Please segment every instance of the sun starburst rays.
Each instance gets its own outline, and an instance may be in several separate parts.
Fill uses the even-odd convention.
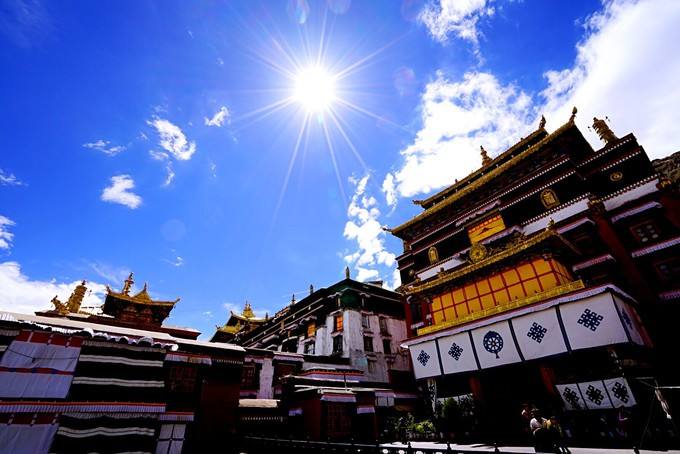
[[[266,91],[279,94],[277,99],[253,110],[233,118],[234,126],[239,129],[246,128],[278,112],[291,110],[291,115],[286,118],[285,123],[295,131],[295,139],[287,164],[285,173],[274,211],[274,223],[285,198],[295,165],[302,166],[307,153],[310,132],[317,131],[329,157],[342,202],[347,205],[345,182],[341,165],[347,159],[340,159],[344,150],[348,150],[350,158],[356,160],[364,173],[368,172],[368,167],[358,147],[352,142],[350,125],[343,116],[353,112],[399,129],[403,128],[364,106],[360,99],[366,99],[370,91],[360,91],[361,82],[360,72],[373,64],[384,51],[393,45],[395,41],[390,42],[374,51],[357,58],[350,58],[358,47],[346,46],[351,50],[336,54],[341,58],[332,59],[331,38],[334,24],[326,10],[321,20],[317,43],[310,40],[310,27],[299,27],[300,48],[297,52],[278,30],[264,27],[258,29],[266,31],[267,36],[260,36],[261,51],[248,52],[252,58],[282,78],[281,86]],[[311,122],[312,118],[316,118],[318,122]]]

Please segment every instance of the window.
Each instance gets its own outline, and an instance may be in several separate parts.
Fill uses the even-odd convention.
[[[383,352],[386,354],[390,354],[392,353],[391,348],[391,343],[389,339],[383,339]]]
[[[363,340],[364,346],[364,351],[367,352],[372,352],[374,351],[373,346],[373,338],[369,336],[364,336]]]
[[[654,223],[650,221],[645,222],[631,227],[631,230],[637,241],[641,244],[645,245],[653,242],[659,238],[660,234],[658,227]]]
[[[334,330],[335,332],[342,331],[343,329],[343,317],[341,313],[340,315],[336,315],[334,318]]]
[[[242,370],[241,389],[257,389],[259,386],[259,376],[256,364],[250,363],[252,364],[244,364]]]
[[[339,438],[348,437],[351,433],[352,406],[345,403],[329,403],[327,405],[327,435],[331,438]]]
[[[661,278],[665,281],[673,282],[677,282],[680,278],[680,258],[675,257],[665,261],[657,263],[655,265],[657,272]]]
[[[315,322],[310,322],[307,326],[307,331],[306,333],[307,337],[311,337],[315,336],[316,332],[316,329]]]
[[[168,390],[175,392],[187,393],[194,392],[196,380],[196,368],[190,366],[178,365],[174,365],[170,367],[168,379]]]
[[[364,314],[362,314],[362,327],[366,329],[369,329],[370,327],[370,319],[368,315]]]
[[[338,335],[340,336],[335,336],[333,339],[333,353],[342,353],[343,351],[343,340],[342,336]]]
[[[376,362],[374,361],[368,360],[367,362],[368,372],[372,374],[375,373],[376,369]]]
[[[387,326],[387,319],[383,317],[382,317],[379,319],[380,331],[382,334],[387,334],[388,336],[389,332]]]
[[[313,355],[315,352],[315,343],[313,342],[306,342],[304,346],[304,353],[307,354]]]

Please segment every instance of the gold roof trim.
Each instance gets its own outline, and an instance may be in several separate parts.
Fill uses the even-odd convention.
[[[391,233],[396,234],[431,215],[450,205],[464,196],[477,189],[506,171],[533,154],[542,147],[549,143],[566,130],[572,127],[577,127],[571,120],[516,156],[507,161],[498,167],[489,170],[487,166],[474,172],[464,179],[454,185],[422,202],[420,204],[427,204],[431,199],[439,197],[444,193],[457,188],[481,172],[488,170],[488,172],[482,175],[476,180],[458,191],[446,196],[446,198],[430,207],[406,222],[394,228],[388,229]],[[522,141],[512,147],[502,154],[495,158],[489,166],[506,155],[543,129],[539,129]]]
[[[586,288],[582,280],[577,280],[521,299],[518,299],[510,303],[483,310],[448,322],[432,325],[418,329],[418,336],[428,334],[452,327],[464,324],[494,315],[532,304],[579,290]]]
[[[554,228],[552,221],[547,228],[539,233],[527,239],[522,239],[517,242],[510,245],[506,248],[479,261],[457,270],[440,272],[435,279],[426,282],[419,285],[414,285],[406,286],[406,295],[411,295],[435,288],[440,285],[461,277],[512,256],[544,241],[552,237],[557,237],[566,242]]]
[[[137,304],[141,304],[155,306],[168,306],[173,307],[180,299],[179,297],[174,301],[156,301],[151,299],[146,290],[143,290],[137,294],[133,296],[127,295],[123,293],[114,292],[114,291],[107,287],[107,294],[116,298],[127,301]]]

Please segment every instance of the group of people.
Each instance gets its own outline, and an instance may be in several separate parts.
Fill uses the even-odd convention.
[[[535,451],[538,453],[546,453],[569,454],[569,449],[564,445],[563,438],[563,432],[556,415],[546,419],[538,408],[532,407],[527,404],[523,408],[521,414],[522,417],[528,425],[528,430],[531,434],[534,442]]]

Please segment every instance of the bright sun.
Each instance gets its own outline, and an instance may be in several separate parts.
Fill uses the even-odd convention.
[[[336,98],[335,89],[335,78],[322,68],[317,66],[302,69],[295,79],[294,99],[301,104],[306,109],[308,113],[315,113],[322,112],[328,109]]]

